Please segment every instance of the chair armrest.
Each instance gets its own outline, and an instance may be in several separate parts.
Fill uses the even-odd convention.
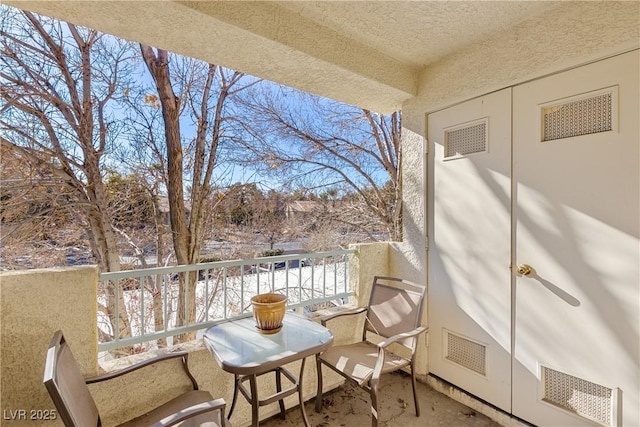
[[[416,336],[424,332],[428,331],[428,327],[421,326],[411,331],[394,335],[377,344],[380,349],[384,348],[395,342]]]
[[[194,387],[194,390],[198,390],[198,384],[193,376],[189,371],[187,362],[188,358],[188,353],[183,351],[178,352],[167,353],[134,364],[122,369],[98,376],[85,379],[86,384],[90,384],[110,380],[124,375],[150,365],[170,359],[181,358],[184,371],[191,381]]]
[[[197,404],[181,410],[151,425],[151,427],[163,427],[172,426],[193,417],[209,412],[220,411],[220,419],[223,426],[226,425],[225,412],[225,408],[226,402],[221,398]]]
[[[320,316],[320,321],[323,326],[326,326],[326,322],[335,318],[348,315],[360,314],[368,310],[368,308],[366,307],[358,307],[360,308],[356,308],[338,312],[336,313],[321,317]]]
[[[385,360],[385,348],[394,343],[406,339],[414,337],[429,330],[428,327],[421,326],[411,331],[394,335],[381,342],[377,344],[378,350],[378,355],[377,359],[372,376],[371,381],[376,383],[379,379],[383,369]],[[415,348],[412,352],[412,359],[413,355]]]

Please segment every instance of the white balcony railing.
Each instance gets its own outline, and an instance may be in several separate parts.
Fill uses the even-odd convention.
[[[103,352],[125,347],[137,347],[136,352],[154,348],[163,340],[170,345],[173,336],[204,329],[219,322],[251,315],[251,298],[256,294],[268,292],[284,293],[288,298],[288,309],[311,310],[323,304],[339,305],[345,303],[354,293],[349,284],[348,257],[356,251],[354,249],[325,252],[299,254],[240,260],[102,273],[99,277],[98,304],[99,351]],[[195,301],[195,321],[178,326],[178,307],[191,299]],[[180,301],[179,294],[180,282],[195,272],[199,275],[195,285],[195,299],[186,294]]]

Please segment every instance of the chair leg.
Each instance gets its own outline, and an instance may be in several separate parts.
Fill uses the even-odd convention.
[[[412,386],[416,416],[419,417],[420,415],[419,403],[418,400],[416,386],[416,381],[414,367],[413,360],[410,366],[411,368],[411,374]]]
[[[374,384],[370,384],[371,408],[371,427],[377,427],[378,425],[379,408],[378,401],[378,395],[377,397],[378,387],[377,382]]]
[[[316,353],[317,382],[317,390],[315,406],[315,411],[319,414],[322,410],[323,402],[322,393],[323,389],[322,368],[322,363],[319,356]]]

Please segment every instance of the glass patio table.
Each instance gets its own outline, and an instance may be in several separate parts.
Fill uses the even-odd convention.
[[[327,349],[333,343],[333,335],[327,328],[305,317],[289,312],[284,316],[282,330],[273,334],[263,334],[257,329],[255,320],[251,317],[218,324],[205,331],[204,340],[205,344],[223,370],[234,374],[234,394],[228,417],[232,415],[237,400],[238,390],[252,404],[252,426],[259,426],[259,407],[279,401],[281,418],[285,418],[284,398],[297,392],[302,415],[305,425],[309,424],[304,408],[304,402],[302,394],[302,380],[306,357],[319,353]],[[276,393],[263,399],[258,399],[257,377],[271,372],[275,372],[276,386]],[[300,373],[297,378],[282,365],[301,359]],[[282,390],[282,378],[283,374],[292,384],[288,389]],[[243,384],[249,381],[249,390]]]

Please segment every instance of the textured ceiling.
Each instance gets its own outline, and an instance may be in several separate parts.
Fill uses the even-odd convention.
[[[560,6],[560,2],[546,1],[474,1],[280,1],[279,5],[321,25],[399,61],[414,67],[423,67],[468,45],[493,36],[541,13]]]
[[[275,2],[233,1],[106,1],[54,0],[50,1],[2,0],[7,4],[92,28],[130,40],[147,44],[228,67],[267,79],[381,112],[392,112],[417,93],[419,76],[427,65],[481,41],[491,38],[528,19],[547,12],[563,3],[558,1],[288,1]]]

